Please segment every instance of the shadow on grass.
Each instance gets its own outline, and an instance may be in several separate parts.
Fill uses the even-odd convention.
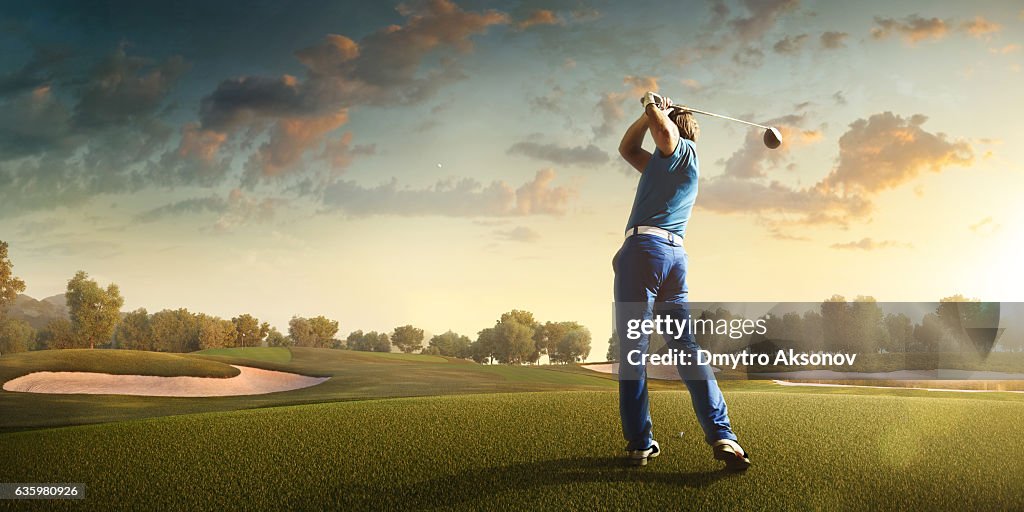
[[[726,470],[682,473],[673,471],[658,471],[656,460],[646,467],[636,467],[629,465],[624,457],[582,457],[470,470],[408,484],[393,483],[385,487],[352,485],[341,485],[339,499],[348,509],[373,510],[398,508],[409,509],[422,509],[486,501],[492,496],[515,491],[532,491],[549,486],[570,486],[582,483],[645,483],[681,488],[697,488],[706,486],[718,480],[740,475]]]

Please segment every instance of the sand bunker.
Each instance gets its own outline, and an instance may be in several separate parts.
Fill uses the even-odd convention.
[[[2,388],[6,391],[55,394],[105,394],[176,397],[200,397],[254,395],[299,389],[317,385],[329,379],[249,367],[232,365],[241,372],[238,376],[227,378],[190,377],[171,377],[75,372],[36,372],[5,382]]]

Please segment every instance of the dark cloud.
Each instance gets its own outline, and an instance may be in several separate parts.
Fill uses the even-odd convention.
[[[853,241],[845,243],[836,243],[829,246],[834,249],[857,250],[874,250],[890,248],[908,248],[912,245],[891,240],[876,241],[871,238],[864,238],[858,241]]]
[[[782,39],[778,40],[773,46],[773,50],[777,53],[790,55],[798,53],[802,48],[809,37],[806,33],[794,36],[786,36]]]
[[[375,187],[364,187],[353,181],[339,181],[327,187],[324,192],[324,203],[328,209],[356,216],[383,215],[400,215],[411,216],[434,215],[458,217],[493,217],[539,215],[562,215],[567,209],[569,201],[577,195],[576,188],[551,185],[556,176],[554,170],[547,169],[538,172],[534,179],[516,188],[503,181],[495,181],[486,186],[471,178],[441,181],[432,186],[418,189],[400,187],[396,179]]]
[[[133,218],[135,223],[151,223],[168,218],[209,213],[216,214],[216,220],[203,230],[225,233],[245,225],[268,222],[273,219],[277,208],[286,202],[276,198],[258,198],[248,195],[239,189],[233,189],[224,197],[213,195],[205,197],[187,199],[168,204],[140,213]]]
[[[189,66],[180,56],[174,56],[158,64],[148,59],[126,55],[123,45],[96,67],[83,88],[74,109],[75,123],[82,126],[118,125],[151,117],[163,104],[169,92]]]
[[[911,15],[901,19],[874,17],[877,26],[870,31],[874,39],[884,39],[893,34],[901,35],[909,43],[914,43],[925,40],[938,40],[947,36],[950,29],[948,22],[938,18],[923,18],[917,15]]]
[[[492,10],[477,12],[466,11],[448,0],[431,0],[426,2],[399,5],[398,13],[405,18],[405,24],[388,26],[366,36],[358,42],[343,35],[330,34],[314,45],[294,52],[307,71],[304,78],[285,75],[278,77],[240,77],[224,81],[202,101],[200,131],[230,135],[242,127],[252,127],[254,123],[270,123],[269,140],[248,157],[243,183],[250,185],[262,180],[306,171],[305,167],[298,165],[308,151],[332,145],[329,135],[347,121],[347,109],[356,105],[375,104],[417,103],[433,95],[441,86],[464,77],[450,53],[466,53],[473,49],[471,37],[485,32],[490,26],[509,23],[508,15]]]
[[[49,85],[55,78],[57,69],[68,60],[71,52],[68,48],[61,46],[35,44],[33,48],[32,56],[21,68],[0,75],[0,97],[8,96],[35,89],[41,86]]]
[[[741,0],[747,12],[747,16],[737,16],[730,20],[729,24],[735,32],[735,36],[744,41],[754,41],[759,39],[773,27],[779,17],[796,9],[799,5],[799,0]]]
[[[736,50],[733,54],[732,57],[733,62],[742,67],[758,67],[763,63],[764,57],[764,52],[758,48],[753,46],[746,46]]]
[[[825,181],[829,186],[872,193],[898,186],[915,178],[923,171],[939,172],[952,165],[966,166],[972,163],[974,158],[973,150],[969,143],[960,140],[952,141],[943,133],[931,133],[922,128],[928,117],[918,114],[905,118],[887,111],[850,124],[849,130],[839,138],[839,163]]]
[[[842,91],[840,90],[835,92],[832,96],[832,98],[837,105],[846,105],[847,101]]]
[[[848,38],[849,34],[845,32],[827,31],[820,34],[820,43],[822,48],[827,49],[838,49],[846,47],[845,40]]]
[[[584,166],[605,164],[609,161],[609,155],[592,143],[586,146],[566,147],[555,144],[526,141],[514,143],[508,150],[508,154],[517,154],[561,165],[575,165]]]

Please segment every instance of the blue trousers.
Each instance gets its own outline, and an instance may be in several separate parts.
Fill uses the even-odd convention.
[[[630,450],[645,449],[651,445],[653,426],[649,410],[646,368],[643,364],[631,364],[630,359],[638,363],[637,350],[641,354],[648,354],[651,336],[641,332],[634,340],[628,334],[632,319],[635,333],[636,320],[649,319],[656,315],[682,321],[689,317],[686,277],[687,269],[687,255],[678,241],[674,244],[663,238],[645,233],[627,237],[613,260],[615,308],[615,328],[620,344],[619,371],[619,389],[620,413],[624,436]],[[712,370],[709,365],[696,365],[696,352],[699,347],[692,332],[687,328],[682,334],[663,335],[670,349],[690,354],[688,365],[677,365],[676,369],[689,391],[695,413],[708,443],[723,439],[737,440],[729,421],[727,407]]]

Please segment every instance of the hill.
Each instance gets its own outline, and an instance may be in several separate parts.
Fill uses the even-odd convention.
[[[7,317],[24,321],[37,330],[42,330],[53,320],[60,318],[69,318],[64,294],[55,295],[41,300],[37,300],[27,295],[19,294],[14,301],[7,309],[6,313]]]

